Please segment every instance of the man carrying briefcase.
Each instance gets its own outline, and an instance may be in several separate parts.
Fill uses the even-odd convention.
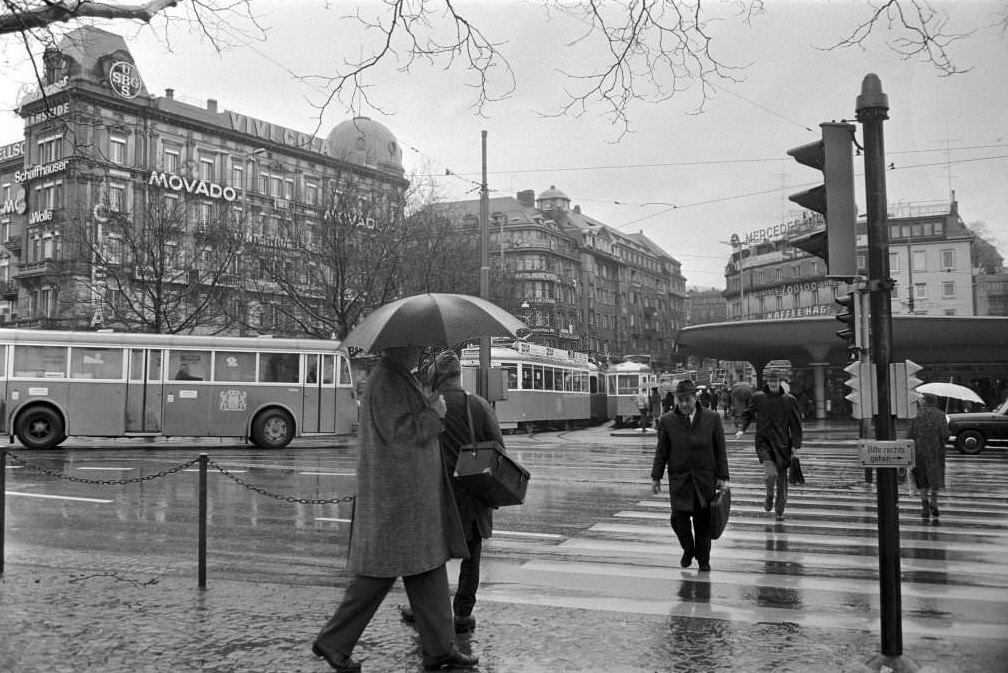
[[[503,439],[494,410],[486,400],[476,394],[467,394],[461,385],[461,364],[456,354],[449,349],[438,354],[426,373],[430,386],[444,397],[447,407],[440,442],[445,469],[452,475],[459,459],[460,447],[472,441],[466,407],[468,403],[476,441],[495,440],[503,445]],[[492,509],[463,486],[453,481],[453,489],[468,547],[469,558],[461,561],[457,590],[453,602],[456,633],[466,633],[475,628],[475,620],[472,616],[479,580],[482,540],[492,536]],[[412,623],[414,618],[408,607],[401,610],[404,621]]]

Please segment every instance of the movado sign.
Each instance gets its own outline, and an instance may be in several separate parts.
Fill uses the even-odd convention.
[[[157,186],[174,191],[205,196],[209,198],[233,201],[237,200],[237,193],[235,189],[229,186],[224,186],[203,180],[186,178],[178,175],[155,171],[150,174],[148,185]]]
[[[134,98],[139,94],[142,83],[136,67],[132,63],[122,61],[114,63],[110,68],[109,73],[109,81],[112,88],[120,97],[130,99]]]

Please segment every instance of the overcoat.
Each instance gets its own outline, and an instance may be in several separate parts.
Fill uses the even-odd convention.
[[[792,448],[801,449],[803,438],[801,416],[796,398],[782,389],[776,394],[765,387],[761,391],[754,393],[748,402],[745,409],[736,420],[736,427],[744,431],[753,420],[757,422],[756,433],[756,452],[761,463],[767,460],[773,460],[779,469],[786,469],[790,466]]]
[[[945,488],[945,445],[950,433],[945,414],[934,406],[921,405],[915,418],[911,420],[906,437],[915,441],[915,465],[913,472],[916,488]]]
[[[446,400],[447,410],[445,421],[445,429],[441,436],[441,447],[448,472],[453,475],[459,456],[459,447],[471,442],[466,410],[467,396],[476,441],[497,441],[503,446],[503,437],[495,414],[489,403],[480,396],[473,394],[467,395],[456,378],[445,380],[439,390]],[[474,523],[481,538],[489,538],[492,534],[492,508],[477,498],[466,487],[452,482],[463,529],[468,537]]]
[[[438,567],[451,558],[464,558],[468,552],[441,453],[438,436],[442,429],[441,419],[430,406],[416,378],[409,371],[384,357],[371,373],[362,401],[359,431],[360,447],[357,474],[358,489],[347,568],[355,574],[374,577],[393,577],[417,575]]]
[[[716,479],[729,480],[729,474],[723,425],[720,415],[713,410],[702,408],[698,402],[692,424],[688,417],[675,408],[660,419],[658,431],[658,441],[651,474],[652,480],[660,480],[667,465],[669,498],[673,512],[693,512],[695,492],[702,509],[707,507],[715,494]]]

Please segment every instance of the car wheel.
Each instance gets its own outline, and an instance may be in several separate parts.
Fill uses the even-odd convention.
[[[65,439],[63,419],[59,413],[49,407],[43,406],[36,406],[28,409],[19,414],[15,428],[15,433],[21,444],[30,449],[45,450],[53,448],[60,444]]]
[[[269,409],[257,415],[252,426],[252,440],[258,447],[266,449],[277,449],[285,447],[293,438],[295,430],[293,419],[287,412],[281,409]]]
[[[956,447],[961,453],[971,455],[979,454],[982,450],[985,444],[985,437],[981,432],[974,430],[965,430],[957,434]]]

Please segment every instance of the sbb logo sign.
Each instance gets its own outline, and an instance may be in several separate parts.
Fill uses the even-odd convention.
[[[129,99],[135,98],[139,94],[142,84],[136,68],[132,63],[126,62],[117,62],[110,67],[109,76],[109,80],[113,89],[119,96]]]

